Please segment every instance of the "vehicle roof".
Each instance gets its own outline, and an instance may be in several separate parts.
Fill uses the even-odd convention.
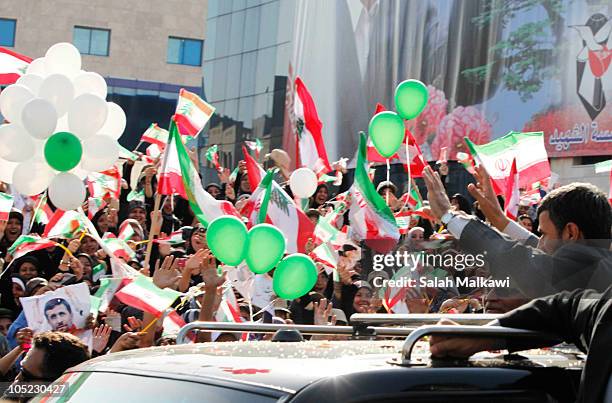
[[[319,379],[364,371],[372,371],[395,368],[400,359],[403,340],[369,340],[365,341],[328,341],[280,342],[261,341],[189,344],[132,350],[98,357],[72,368],[69,372],[110,372],[194,380],[203,382],[230,381],[292,393]],[[581,362],[575,354],[575,350],[568,350],[567,354],[560,350],[530,350],[520,365],[525,366],[580,366]],[[499,354],[485,352],[477,355],[471,359],[472,366],[504,366],[504,361]],[[412,358],[425,364],[429,363],[428,343],[421,341],[414,348]]]

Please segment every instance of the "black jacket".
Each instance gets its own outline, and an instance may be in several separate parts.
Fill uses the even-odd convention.
[[[502,326],[526,329],[544,332],[555,335],[567,342],[575,344],[579,349],[587,354],[587,360],[581,376],[581,384],[578,398],[578,402],[603,402],[605,392],[612,375],[612,285],[602,293],[598,293],[592,290],[578,290],[571,292],[564,292],[534,300],[504,315],[499,321]],[[530,345],[526,342],[510,343],[507,347],[511,351],[529,348],[541,347],[541,345]]]

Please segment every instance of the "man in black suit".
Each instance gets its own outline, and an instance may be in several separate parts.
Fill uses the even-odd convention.
[[[574,344],[587,355],[586,363],[581,375],[581,383],[578,402],[612,402],[612,286],[602,293],[598,293],[592,290],[578,290],[571,292],[564,292],[534,300],[506,314],[493,323],[501,326],[539,331],[556,336],[565,342]],[[467,357],[479,351],[502,349],[517,351],[546,346],[525,341],[515,342],[506,342],[498,339],[433,336],[430,340],[430,350],[433,357]],[[455,323],[448,320],[444,320],[439,323],[446,325]]]

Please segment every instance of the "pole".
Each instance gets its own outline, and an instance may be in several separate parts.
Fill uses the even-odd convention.
[[[155,229],[154,222],[157,218],[157,214],[160,210],[161,198],[161,194],[157,193],[156,195],[153,212],[152,211],[152,216],[151,229],[149,233],[149,239],[147,245],[144,262],[143,264],[143,268],[148,269],[149,267],[150,258],[152,250],[154,236],[159,235],[153,231],[154,227]]]

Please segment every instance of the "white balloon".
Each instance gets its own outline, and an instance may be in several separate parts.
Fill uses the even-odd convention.
[[[29,65],[27,69],[26,70],[26,75],[28,75],[33,74],[38,75],[44,78],[47,74],[45,66],[45,61],[44,56],[40,58],[34,59]]]
[[[97,95],[104,99],[106,98],[107,94],[107,85],[103,77],[97,73],[93,72],[82,72],[76,76],[73,80],[75,91],[75,97],[85,93],[89,93]]]
[[[0,93],[0,111],[7,120],[13,123],[20,123],[21,112],[25,104],[33,98],[34,98],[34,94],[26,87],[22,85],[14,84],[9,86]]]
[[[0,181],[10,184],[12,183],[13,175],[13,173],[15,169],[19,163],[12,162],[4,160],[5,159],[0,159]]]
[[[57,43],[51,46],[47,51],[45,55],[45,66],[47,73],[51,74],[58,73],[64,74],[68,76],[73,76],[79,73],[81,66],[81,56],[77,48],[73,45],[69,43],[64,42],[62,43]]]
[[[290,187],[293,193],[296,197],[303,198],[307,198],[311,196],[315,193],[318,183],[317,177],[315,173],[311,170],[307,168],[299,168],[292,172],[289,181]]]
[[[114,139],[118,139],[123,133],[125,129],[126,125],[126,116],[122,108],[118,105],[112,102],[107,102],[108,108],[108,115],[106,121],[104,125],[99,131],[101,133],[109,136]]]
[[[63,172],[56,175],[50,183],[48,191],[49,198],[56,207],[63,210],[71,210],[76,209],[81,206],[85,198],[85,187],[82,180],[77,176],[71,173]]]
[[[36,98],[29,101],[24,107],[22,111],[21,118],[24,127],[31,136],[40,139],[46,139],[52,134],[53,134],[57,124],[57,114],[55,108],[48,100],[40,98]]]
[[[107,118],[108,108],[104,99],[96,95],[86,93],[75,98],[72,103],[68,112],[68,124],[71,132],[81,138],[87,138],[95,134],[104,124]]]
[[[19,162],[27,160],[34,155],[35,149],[35,145],[33,140],[21,126],[14,124],[7,124],[0,126],[0,157],[12,162]]]
[[[87,177],[88,173],[87,171],[83,169],[80,163],[76,166],[76,167],[69,171],[71,173],[75,175],[80,179],[83,180]]]
[[[119,156],[119,147],[117,141],[106,135],[96,135],[83,140],[83,156],[81,162],[82,168],[88,171],[98,172],[110,168],[117,160]]]
[[[67,131],[69,131],[68,119],[68,115],[66,113],[65,115],[59,118],[57,122],[56,128],[56,132]]]
[[[71,80],[66,76],[62,74],[52,74],[46,78],[41,85],[39,92],[39,97],[48,100],[53,104],[59,117],[63,116],[67,111],[74,97],[74,89]]]
[[[27,161],[38,162],[45,162],[44,152],[44,148],[46,141],[44,140],[39,140],[34,138],[33,140],[34,146],[34,151],[35,149],[33,156]]]
[[[35,74],[27,74],[20,77],[16,82],[16,84],[22,85],[29,89],[35,97],[38,93],[41,85],[44,79],[41,75]]]
[[[29,196],[37,195],[44,191],[49,185],[54,176],[53,170],[44,162],[37,162],[28,161],[18,164],[13,173],[12,184],[19,193]]]

